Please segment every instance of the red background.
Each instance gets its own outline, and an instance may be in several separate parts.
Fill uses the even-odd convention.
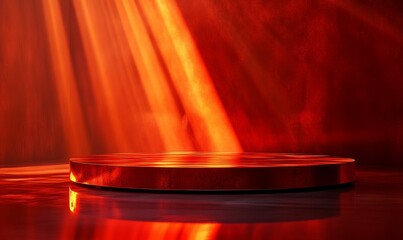
[[[339,155],[356,158],[360,164],[403,167],[403,47],[403,4],[400,0],[378,1],[312,1],[298,0],[276,1],[249,1],[177,0],[178,6],[200,53],[241,144],[245,151],[296,152]],[[60,108],[56,103],[55,85],[57,81],[52,74],[50,53],[41,1],[31,0],[0,0],[0,163],[33,163],[47,161],[65,161],[69,155],[62,131]],[[64,21],[67,31],[74,69],[82,98],[87,96],[86,80],[88,76],[80,35],[71,2],[61,0]],[[83,101],[90,136],[92,153],[106,152],[101,136],[97,132],[102,126],[92,125],[91,102]],[[132,145],[132,151],[162,151],[157,140],[154,146],[144,145],[141,140]],[[144,129],[133,134],[142,137],[147,134],[148,129]]]

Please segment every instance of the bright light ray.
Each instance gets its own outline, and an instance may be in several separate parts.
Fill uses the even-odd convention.
[[[184,123],[189,119],[195,139],[195,144],[199,150],[222,151],[241,151],[241,147],[233,129],[195,45],[177,7],[173,2],[143,2],[140,10],[135,2],[126,0],[117,2],[102,1],[95,3],[87,1],[73,1],[87,59],[98,113],[104,113],[99,126],[108,126],[108,130],[111,134],[111,149],[121,151],[130,147],[127,129],[121,122],[122,113],[120,109],[123,100],[145,104],[149,106],[165,150],[194,150],[192,139]],[[116,47],[110,46],[110,51],[118,49],[121,55],[126,54],[128,49],[136,70],[135,72],[130,70],[134,67],[124,61],[123,66],[116,66],[108,57],[104,48],[109,44],[112,39]],[[186,115],[182,117],[175,99],[174,94],[170,88],[168,79],[158,58],[159,51],[172,79],[174,87],[184,108]],[[144,91],[146,100],[138,96],[120,96],[118,84],[125,85],[130,93],[141,87]],[[114,21],[108,21],[106,25],[99,19],[103,15],[111,17]],[[147,24],[151,27],[152,37],[146,29]],[[141,18],[141,10],[145,12],[146,19]],[[152,43],[153,38],[157,43],[157,50]],[[138,114],[138,109],[132,109],[131,113]],[[117,77],[118,81],[114,83],[111,79]],[[133,80],[142,82],[134,85]],[[112,65],[120,69],[112,69]],[[134,77],[137,72],[138,78]],[[149,18],[155,16],[159,18]]]
[[[128,239],[142,239],[146,240],[163,239],[181,239],[210,240],[216,239],[218,233],[222,224],[218,223],[192,223],[170,222],[145,222],[127,221],[116,219],[107,219],[104,228],[100,229],[94,233],[94,238],[99,239],[119,239],[123,238]]]
[[[130,51],[137,68],[149,102],[165,147],[166,151],[181,150],[189,150],[193,149],[189,137],[182,126],[182,119],[168,85],[168,81],[165,77],[152,44],[134,1],[126,0],[121,1],[117,1],[116,4],[121,20],[125,35],[128,41]]]
[[[101,123],[100,125],[104,127],[109,126],[105,130],[107,130],[109,134],[103,134],[106,135],[110,135],[109,144],[106,146],[112,149],[119,146],[124,149],[127,148],[127,141],[125,138],[124,130],[119,122],[118,100],[113,90],[115,87],[108,71],[111,61],[103,54],[105,37],[102,32],[97,29],[100,29],[99,22],[96,21],[96,9],[90,7],[90,1],[73,1],[78,20],[78,22],[83,41],[85,53],[88,61],[88,65],[91,78],[92,88],[94,93],[98,116]]]
[[[194,235],[190,237],[190,239],[203,240],[212,239],[216,239],[216,235],[218,231],[220,225],[218,224],[210,224],[206,223],[208,224],[199,224],[196,229],[192,231],[192,235]]]
[[[80,102],[77,88],[74,77],[73,70],[66,33],[62,18],[60,6],[58,1],[50,0],[42,0],[42,3],[48,35],[54,73],[56,80],[57,93],[63,124],[64,135],[69,148],[69,152],[74,155],[81,154],[87,154],[89,151],[89,143],[87,137],[86,129],[84,125],[83,114]]]
[[[69,189],[69,208],[72,213],[74,213],[77,206],[77,197],[78,193],[74,191],[70,188]]]
[[[183,104],[196,138],[202,150],[219,151],[241,151],[241,147],[216,91],[195,44],[176,4],[174,1],[138,1],[144,13],[161,52],[163,58],[172,77],[174,85]]]
[[[75,11],[77,16],[77,20],[83,43],[84,51],[90,75],[90,87],[93,92],[96,121],[100,129],[104,143],[103,151],[112,152],[129,152],[139,148],[143,151],[158,148],[161,139],[152,110],[150,111],[150,102],[144,96],[144,89],[138,77],[138,70],[133,63],[125,33],[114,1],[73,1]]]

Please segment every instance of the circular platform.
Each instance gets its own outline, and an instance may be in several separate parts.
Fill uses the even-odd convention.
[[[70,180],[76,183],[94,186],[133,189],[160,190],[222,191],[261,190],[273,190],[307,188],[329,186],[354,182],[355,172],[355,160],[348,158],[342,158],[319,155],[285,154],[269,153],[234,153],[200,152],[170,152],[172,153],[148,154],[137,154],[127,153],[89,156],[84,158],[70,158]]]

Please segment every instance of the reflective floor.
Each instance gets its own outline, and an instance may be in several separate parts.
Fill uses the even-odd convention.
[[[308,191],[289,191],[234,193],[221,194],[215,193],[151,192],[119,191],[108,189],[86,188],[70,183],[68,179],[68,165],[45,165],[29,167],[0,167],[0,239],[400,239],[403,235],[403,170],[358,169],[356,184],[328,189],[312,189]]]

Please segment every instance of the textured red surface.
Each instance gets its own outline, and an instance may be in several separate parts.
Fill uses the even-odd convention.
[[[402,3],[398,1],[234,1],[179,1],[181,9],[212,77],[244,150],[251,151],[292,151],[343,155],[356,157],[359,164],[390,164],[402,166],[403,148],[402,143],[403,125],[403,40]]]
[[[403,67],[403,33],[402,4],[400,0],[378,1],[249,1],[177,0],[177,5],[240,144],[244,151],[287,152],[340,155],[357,159],[357,164],[370,164],[403,166],[403,109]],[[94,10],[103,28],[98,56],[109,61],[100,62],[110,68],[106,74],[110,80],[111,92],[116,95],[116,104],[109,109],[113,114],[108,117],[104,113],[106,100],[96,94],[100,85],[92,75],[94,61],[85,54],[85,35],[80,30],[80,15],[72,1],[60,1],[60,15],[67,39],[66,50],[54,55],[60,35],[51,36],[49,21],[54,6],[43,7],[46,1],[27,0],[21,1],[1,0],[0,8],[0,163],[52,161],[80,154],[128,151],[166,151],[160,132],[172,126],[168,124],[160,126],[169,116],[148,117],[153,107],[147,100],[145,91],[135,87],[130,98],[120,92],[129,89],[125,83],[139,82],[136,70],[123,74],[122,68],[130,63],[128,43],[121,44],[122,33],[116,20],[116,7],[108,1],[97,1]],[[66,62],[55,60],[55,56],[64,56],[69,52],[72,71],[69,81],[76,84],[81,110],[73,109],[82,121],[86,141],[72,134],[73,124],[65,123],[63,99],[74,99],[71,88],[63,90],[58,73],[66,73]],[[179,124],[187,125],[192,116],[186,114],[186,103],[178,106]],[[187,133],[200,142],[192,140],[196,150],[203,150],[204,135],[198,138],[195,126]],[[147,10],[145,2],[136,1],[144,20]],[[71,154],[70,146],[84,149]],[[180,103],[179,97],[173,93],[173,102]],[[61,31],[60,26],[56,25],[52,30]],[[165,75],[168,70],[162,66]]]

